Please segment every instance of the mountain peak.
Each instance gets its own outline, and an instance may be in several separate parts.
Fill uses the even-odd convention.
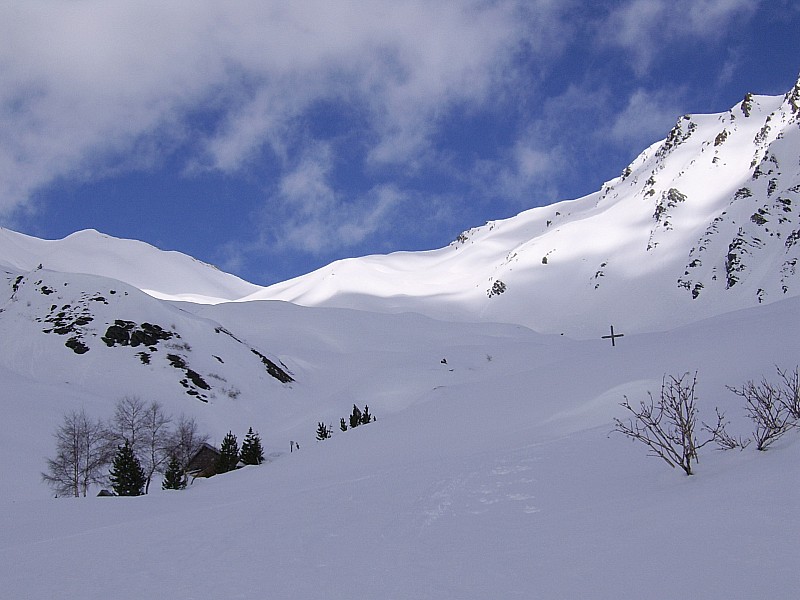
[[[796,114],[800,114],[800,75],[798,75],[798,78],[793,88],[786,93],[785,98],[786,103],[790,106],[793,113]]]

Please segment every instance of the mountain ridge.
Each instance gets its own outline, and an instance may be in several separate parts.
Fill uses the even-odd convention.
[[[724,113],[681,116],[665,138],[642,151],[620,175],[585,197],[536,208],[462,232],[448,247],[420,252],[399,252],[339,260],[307,274],[266,287],[249,283],[183,254],[162,251],[141,242],[121,240],[90,230],[77,232],[61,240],[47,241],[0,229],[0,261],[28,272],[40,264],[55,271],[81,272],[120,279],[157,298],[206,304],[268,300],[382,312],[417,312],[441,320],[514,322],[544,333],[563,333],[577,338],[594,337],[612,322],[636,332],[661,330],[718,314],[800,293],[797,264],[800,259],[800,78],[784,96],[748,95]]]
[[[142,241],[118,238],[90,229],[75,232],[59,240],[44,240],[0,227],[0,262],[20,271],[32,271],[40,265],[49,270],[73,273],[83,273],[121,280],[156,297],[207,303],[230,301],[260,289],[257,285],[247,282],[236,276],[224,272],[209,264],[178,251],[164,251]]]
[[[338,261],[304,276],[273,285],[249,297],[277,299],[313,306],[350,306],[386,312],[418,311],[438,318],[476,319],[519,323],[543,332],[593,337],[607,322],[624,321],[635,331],[657,330],[797,293],[798,208],[800,204],[800,121],[800,80],[783,96],[748,95],[726,113],[681,116],[666,138],[645,150],[617,177],[587,196],[525,211],[516,216],[465,231],[448,248],[418,253],[397,253]],[[663,308],[678,304],[682,309],[677,320],[663,318]],[[636,309],[640,303],[654,308],[646,313]]]

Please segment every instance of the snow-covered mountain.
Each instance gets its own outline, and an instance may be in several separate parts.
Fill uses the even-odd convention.
[[[800,107],[800,81],[782,97],[748,95],[726,113],[682,116],[666,138],[643,151],[620,176],[586,197],[535,209],[464,232],[449,247],[429,252],[399,253],[338,261],[315,272],[256,292],[251,298],[279,299],[310,306],[339,306],[389,312],[411,311],[442,318],[520,323],[539,331],[591,338],[610,323],[621,323],[630,331],[650,331],[672,327],[728,311],[800,294]]]
[[[116,238],[91,230],[78,231],[60,240],[44,240],[0,228],[0,264],[21,272],[32,271],[40,266],[49,271],[91,274],[119,280],[157,297],[205,303],[212,303],[233,300],[258,291],[259,287],[179,252],[163,251],[143,242]]]
[[[658,392],[665,374],[696,373],[699,419],[712,422],[719,407],[737,436],[753,431],[740,397],[725,388],[797,367],[800,350],[800,281],[795,270],[800,242],[800,81],[785,97],[750,96],[726,114],[682,117],[666,140],[644,151],[621,176],[593,195],[526,212],[464,233],[447,249],[346,260],[286,283],[262,289],[181,254],[88,231],[50,242],[0,229],[0,574],[2,595],[15,598],[211,598],[263,595],[285,598],[673,598],[675,591],[705,599],[796,597],[800,433],[791,430],[767,451],[717,452],[704,447],[695,477],[686,477],[620,435],[608,435],[624,397],[636,402]],[[226,432],[260,431],[270,462],[194,483],[183,492],[162,492],[156,482],[147,497],[53,500],[39,476],[54,448],[51,435],[68,411],[83,408],[93,417],[108,418],[123,395],[159,401],[169,414],[192,416],[217,444]],[[336,425],[354,405],[368,405],[377,422],[341,432]],[[602,338],[611,322],[626,334],[613,345]],[[317,423],[332,424],[333,439],[315,441]]]
[[[262,289],[178,252],[163,252],[141,242],[117,239],[92,231],[81,231],[62,240],[46,241],[0,229],[0,261],[26,272],[41,264],[48,270],[94,274],[119,279],[158,298],[210,304],[226,301],[281,300],[303,305],[354,308],[379,312],[415,312],[436,318],[521,324],[541,332],[592,338],[613,322],[631,331],[658,331],[721,313],[800,294],[800,214],[800,80],[783,96],[748,95],[724,114],[681,116],[666,138],[646,149],[619,176],[588,196],[531,210],[463,232],[446,248],[423,252],[400,252],[338,261],[309,274]]]

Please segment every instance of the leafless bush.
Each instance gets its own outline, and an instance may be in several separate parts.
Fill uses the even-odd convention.
[[[782,382],[782,392],[780,400],[781,403],[795,421],[800,420],[800,374],[797,366],[792,372],[778,368],[777,369],[778,374]]]
[[[633,415],[626,421],[614,418],[615,431],[623,434],[633,440],[643,443],[649,450],[649,455],[659,457],[672,467],[679,467],[688,475],[692,475],[692,464],[698,461],[697,451],[711,439],[699,444],[695,435],[697,419],[697,410],[695,406],[695,397],[696,375],[689,381],[689,372],[678,378],[664,375],[659,400],[657,402],[648,391],[649,402],[641,401],[638,407],[632,407],[627,397],[621,405]]]
[[[716,407],[717,423],[713,426],[703,423],[702,429],[712,434],[712,441],[722,450],[730,450],[738,448],[742,450],[748,446],[752,440],[748,438],[735,437],[727,432],[726,428],[729,422],[725,420],[725,415]]]
[[[781,436],[794,426],[794,419],[789,407],[791,402],[787,388],[771,383],[762,377],[761,382],[748,381],[739,388],[728,386],[728,389],[745,400],[747,415],[755,425],[753,436],[757,450],[764,451]],[[778,371],[784,379],[784,383],[792,384],[792,376],[779,369]]]

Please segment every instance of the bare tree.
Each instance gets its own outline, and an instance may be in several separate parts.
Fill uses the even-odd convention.
[[[170,444],[172,437],[169,427],[172,421],[171,417],[165,414],[160,403],[154,401],[145,408],[142,420],[142,431],[139,442],[140,448],[139,457],[146,476],[145,494],[149,493],[149,487],[153,474],[157,472],[163,472],[171,456],[171,448]]]
[[[41,474],[43,481],[55,489],[57,494],[79,497],[81,495],[86,496],[90,485],[103,482],[105,468],[110,458],[102,423],[88,417],[83,409],[66,414],[63,421],[54,434],[56,441],[56,458],[47,458],[47,471]]]
[[[109,423],[107,433],[108,444],[112,453],[127,442],[144,470],[146,477],[145,493],[149,492],[149,486],[154,474],[163,471],[173,450],[172,441],[174,436],[170,430],[171,417],[165,413],[161,404],[156,401],[146,404],[141,398],[134,396],[125,396],[117,402],[114,414]]]
[[[173,432],[168,445],[170,449],[170,454],[174,454],[178,460],[182,469],[185,469],[191,459],[204,443],[207,443],[210,438],[209,434],[200,433],[198,424],[194,418],[181,415]]]
[[[659,400],[657,402],[648,391],[649,402],[641,401],[638,407],[632,407],[627,397],[621,405],[633,415],[626,421],[614,418],[615,431],[623,434],[633,440],[643,443],[649,450],[649,455],[659,457],[672,467],[679,467],[688,475],[693,475],[692,464],[698,461],[697,451],[711,440],[699,444],[695,435],[697,412],[695,405],[696,372],[692,380],[688,380],[689,372],[678,378],[664,375]]]
[[[772,384],[762,377],[761,382],[748,381],[739,388],[728,386],[728,389],[745,400],[747,416],[753,421],[755,428],[753,435],[757,450],[764,451],[776,440],[794,426],[794,420],[788,407],[787,392],[778,385]],[[783,377],[786,373],[779,371]]]
[[[146,413],[147,409],[143,400],[136,396],[125,396],[117,402],[114,414],[110,421],[108,429],[108,439],[114,451],[126,441],[140,460],[140,444],[145,428]]]

